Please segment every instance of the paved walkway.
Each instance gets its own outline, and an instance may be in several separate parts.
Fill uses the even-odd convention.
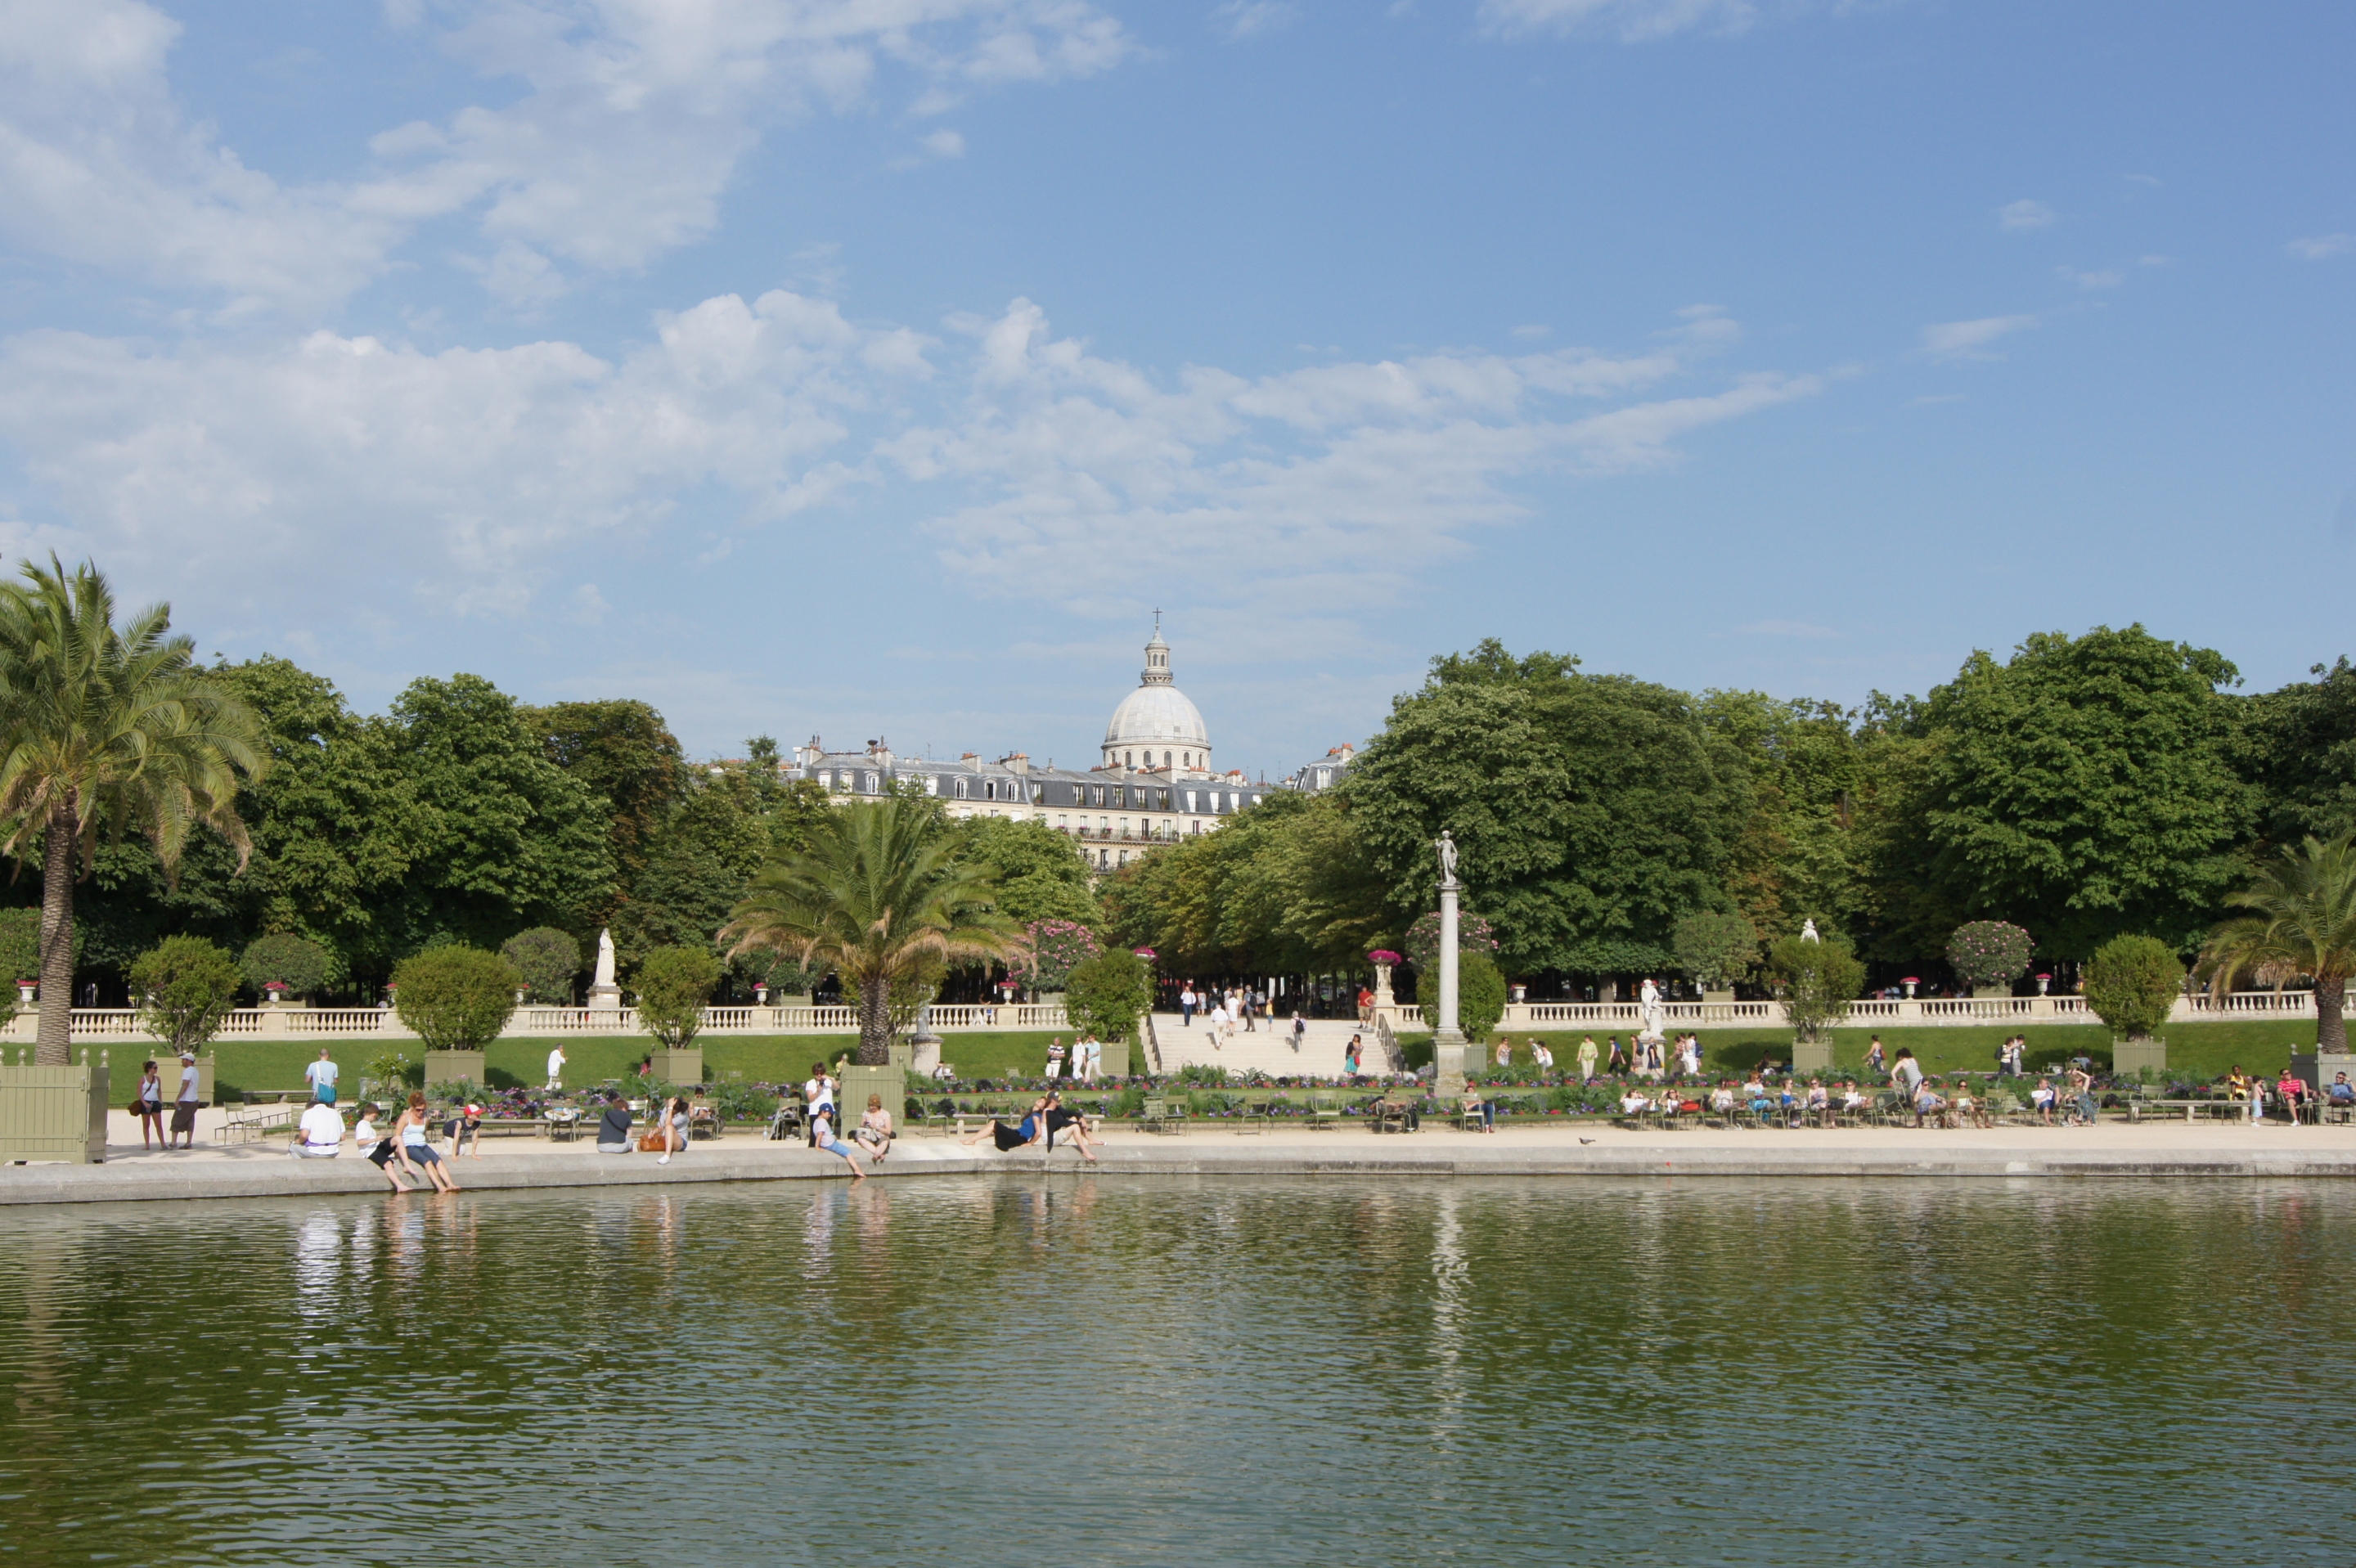
[[[1255,1019],[1251,1031],[1237,1023],[1232,1035],[1222,1032],[1215,1038],[1208,1023],[1198,1014],[1191,1029],[1184,1024],[1181,1013],[1153,1014],[1153,1024],[1165,1074],[1192,1064],[1213,1064],[1230,1071],[1258,1071],[1272,1077],[1304,1076],[1331,1079],[1344,1075],[1346,1043],[1355,1033],[1363,1036],[1362,1070],[1371,1072],[1382,1070],[1380,1044],[1368,1026],[1337,1020],[1307,1020],[1307,1032],[1298,1053],[1292,1049],[1290,1017]]]
[[[1104,1147],[1100,1173],[1140,1176],[1323,1175],[1340,1176],[1641,1177],[1771,1176],[1997,1177],[2114,1176],[2287,1178],[2356,1177],[2356,1128],[2115,1123],[2090,1129],[1696,1131],[1664,1134],[1573,1125],[1520,1127],[1483,1136],[1430,1126],[1416,1135],[1377,1135],[1355,1127],[1248,1134],[1201,1125],[1167,1136],[1119,1130]],[[201,1148],[182,1155],[142,1154],[135,1143],[112,1152],[107,1164],[0,1167],[0,1204],[387,1191],[381,1178],[348,1146],[337,1160],[293,1160],[278,1147]],[[848,1179],[840,1158],[739,1133],[718,1142],[698,1143],[662,1167],[650,1155],[599,1156],[586,1140],[560,1145],[526,1137],[486,1140],[484,1157],[456,1163],[459,1183],[475,1189]],[[1089,1169],[1074,1151],[997,1153],[939,1136],[904,1136],[879,1178],[995,1171],[1077,1173]]]

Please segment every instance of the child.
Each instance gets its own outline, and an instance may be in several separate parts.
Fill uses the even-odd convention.
[[[858,1151],[851,1145],[844,1143],[834,1135],[831,1120],[832,1109],[830,1105],[812,1115],[813,1147],[843,1157],[850,1168],[855,1186],[866,1179],[865,1172],[860,1168]]]

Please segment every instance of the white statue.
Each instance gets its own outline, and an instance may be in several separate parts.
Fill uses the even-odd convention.
[[[1444,887],[1456,886],[1457,851],[1449,830],[1444,830],[1436,844],[1440,868],[1440,885]]]
[[[616,955],[609,930],[601,930],[594,974],[594,986],[600,988],[609,988],[616,986]]]
[[[1663,1038],[1664,1008],[1660,990],[1653,978],[1647,977],[1643,983],[1639,996],[1640,1014],[1643,1024],[1640,1040],[1657,1040]]]
[[[1804,919],[1800,935],[1803,941],[1812,943],[1820,942],[1821,938],[1813,919]]]

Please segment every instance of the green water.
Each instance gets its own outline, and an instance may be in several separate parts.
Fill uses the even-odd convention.
[[[2356,1360],[2344,1333],[2356,1188],[2237,1183],[1160,1181],[970,1179],[835,1185],[0,1211],[0,1558],[28,1563],[2348,1563],[2356,1554],[2345,1468]]]

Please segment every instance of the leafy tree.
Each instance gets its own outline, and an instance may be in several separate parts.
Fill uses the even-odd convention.
[[[1050,919],[1032,922],[1027,928],[1019,960],[1032,989],[1049,992],[1064,990],[1073,969],[1102,950],[1099,942],[1086,926],[1066,921]]]
[[[656,949],[639,964],[636,978],[637,1008],[640,1025],[661,1044],[669,1049],[682,1049],[693,1040],[702,1021],[703,1010],[721,975],[721,962],[703,947],[669,946]]]
[[[520,711],[548,759],[593,795],[605,798],[609,848],[616,870],[624,884],[635,880],[647,867],[655,839],[686,785],[688,773],[681,747],[656,709],[640,700],[565,702]],[[604,924],[607,911],[594,910],[595,923]]]
[[[332,971],[332,955],[322,945],[300,935],[282,933],[261,936],[246,946],[238,962],[241,971],[256,993],[264,993],[264,987],[273,981],[281,983],[294,996],[309,996],[326,986]]]
[[[1726,990],[1748,974],[1759,958],[1759,934],[1749,918],[1734,912],[1697,912],[1681,918],[1673,928],[1672,939],[1678,967],[1711,990]]]
[[[40,972],[40,907],[26,906],[0,911],[0,988],[6,989],[8,1005],[14,1006],[17,981],[37,981]],[[77,927],[74,957],[78,965],[81,953],[80,931]]]
[[[2356,971],[2356,837],[2344,834],[2327,842],[2309,836],[2296,848],[2286,847],[2256,864],[2247,884],[2228,895],[2228,905],[2250,912],[2220,923],[2208,941],[2201,965],[2222,996],[2245,980],[2272,981],[2304,976],[2311,980],[2318,1014],[2318,1052],[2344,1053],[2347,1038],[2343,1009],[2348,977]]]
[[[129,976],[134,994],[141,1000],[141,1027],[177,1052],[211,1040],[234,1008],[244,976],[231,955],[216,944],[200,937],[173,935],[132,964]]]
[[[528,998],[560,1007],[572,1005],[575,998],[574,982],[583,966],[583,944],[569,932],[551,926],[535,926],[519,933],[501,944],[500,954],[522,978]]]
[[[27,561],[18,582],[0,586],[0,816],[15,820],[5,848],[20,855],[37,839],[42,848],[41,995],[55,1001],[72,996],[74,866],[90,864],[101,838],[120,838],[133,827],[147,837],[166,874],[176,868],[193,826],[210,825],[245,856],[247,833],[233,805],[241,777],[263,772],[257,724],[243,704],[193,662],[190,639],[168,635],[169,607],[156,604],[117,627],[112,592],[103,575],[89,563],[67,572],[53,555],[48,568]],[[41,1010],[35,1061],[63,1065],[69,1055],[70,1008],[51,1004]]]
[[[1985,987],[2008,987],[2026,972],[2035,945],[2029,933],[2017,925],[1998,921],[1982,921],[1965,923],[1954,931],[1947,946],[1947,960],[1961,980],[1975,990]]]
[[[523,984],[521,976],[499,955],[452,943],[432,947],[402,961],[394,971],[395,1008],[402,1022],[419,1036],[430,1051],[477,1050],[501,1034],[515,1008],[514,994]]]
[[[552,761],[515,702],[480,677],[460,674],[447,680],[420,679],[402,691],[387,718],[368,726],[371,743],[415,788],[420,829],[408,872],[392,897],[404,950],[451,940],[487,947],[527,924],[566,924],[611,900],[616,869],[599,795]]]
[[[2082,974],[2082,992],[2090,1008],[2117,1035],[2131,1040],[2147,1040],[2164,1025],[2183,986],[2187,969],[2174,949],[2159,939],[2144,934],[2122,934],[2109,939],[2085,962]]]
[[[1404,944],[1405,955],[1419,973],[1436,976],[1440,950],[1440,917],[1438,912],[1430,912],[1419,917],[1408,931]],[[1458,918],[1458,947],[1460,954],[1494,955],[1500,947],[1490,923],[1481,915],[1460,908]]]
[[[1093,927],[1104,918],[1091,888],[1091,869],[1074,838],[1041,820],[976,816],[957,825],[960,855],[984,868],[995,881],[999,912],[1023,925],[1050,919]]]
[[[758,812],[753,788],[740,771],[715,777],[705,775],[688,784],[643,847],[643,865],[628,883],[611,921],[618,955],[627,964],[663,945],[701,945],[717,954],[716,936],[763,862],[770,834]]]
[[[1807,916],[1845,929],[1864,911],[1866,893],[1863,843],[1856,829],[1858,805],[1871,789],[1871,749],[1861,741],[1854,713],[1835,703],[1808,699],[1783,700],[1757,692],[1714,690],[1704,693],[1696,707],[1703,724],[1734,748],[1750,779],[1751,810],[1728,850],[1724,888],[1755,928],[1777,935],[1793,933]]]
[[[1463,953],[1460,958],[1458,994],[1459,1029],[1468,1040],[1476,1043],[1485,1040],[1503,1016],[1507,998],[1507,984],[1504,975],[1489,954],[1476,950]],[[1437,1022],[1436,984],[1431,1008],[1426,1014],[1429,1020]]]
[[[1751,812],[1750,783],[1734,745],[1707,727],[1684,694],[1623,677],[1586,677],[1569,657],[1537,653],[1516,660],[1493,639],[1468,655],[1437,659],[1423,688],[1396,699],[1387,729],[1357,761],[1343,786],[1391,908],[1400,916],[1430,907],[1438,870],[1431,846],[1443,827],[1454,833],[1469,897],[1495,923],[1510,968],[1617,974],[1667,965],[1672,927],[1679,915],[1718,903],[1730,848]]]
[[[987,871],[958,858],[931,803],[895,796],[837,806],[812,827],[810,848],[765,864],[723,934],[733,955],[764,951],[829,965],[859,997],[862,1064],[888,1063],[894,984],[921,977],[930,966],[951,959],[1001,957],[1019,940],[1015,926],[995,912]]]
[[[1867,970],[1845,941],[1829,935],[1814,942],[1796,935],[1781,939],[1772,948],[1766,964],[1798,1039],[1813,1042],[1846,1018],[1849,1002],[1859,996]]]
[[[2005,665],[1980,652],[1921,705],[1916,724],[1926,741],[1912,816],[1920,827],[1912,874],[1942,893],[1963,919],[2006,912],[2039,932],[2050,955],[2076,958],[2123,931],[2153,931],[2190,946],[2241,872],[2234,850],[2254,823],[2254,795],[2235,773],[2236,713],[2219,689],[2238,680],[2234,667],[2214,652],[2156,639],[2137,624],[2121,632],[2101,627],[2076,640],[2057,633],[2031,635]]]
[[[1150,1009],[1153,997],[1152,977],[1146,963],[1130,951],[1109,947],[1073,969],[1066,991],[1066,1014],[1076,1029],[1107,1041],[1126,1041],[1136,1036],[1140,1019]]]
[[[2247,770],[2261,794],[2261,830],[2276,843],[2293,844],[2310,835],[2326,841],[2356,830],[2356,669],[2343,655],[2330,666],[2312,666],[2313,681],[2293,684],[2253,699],[2245,732]]]

